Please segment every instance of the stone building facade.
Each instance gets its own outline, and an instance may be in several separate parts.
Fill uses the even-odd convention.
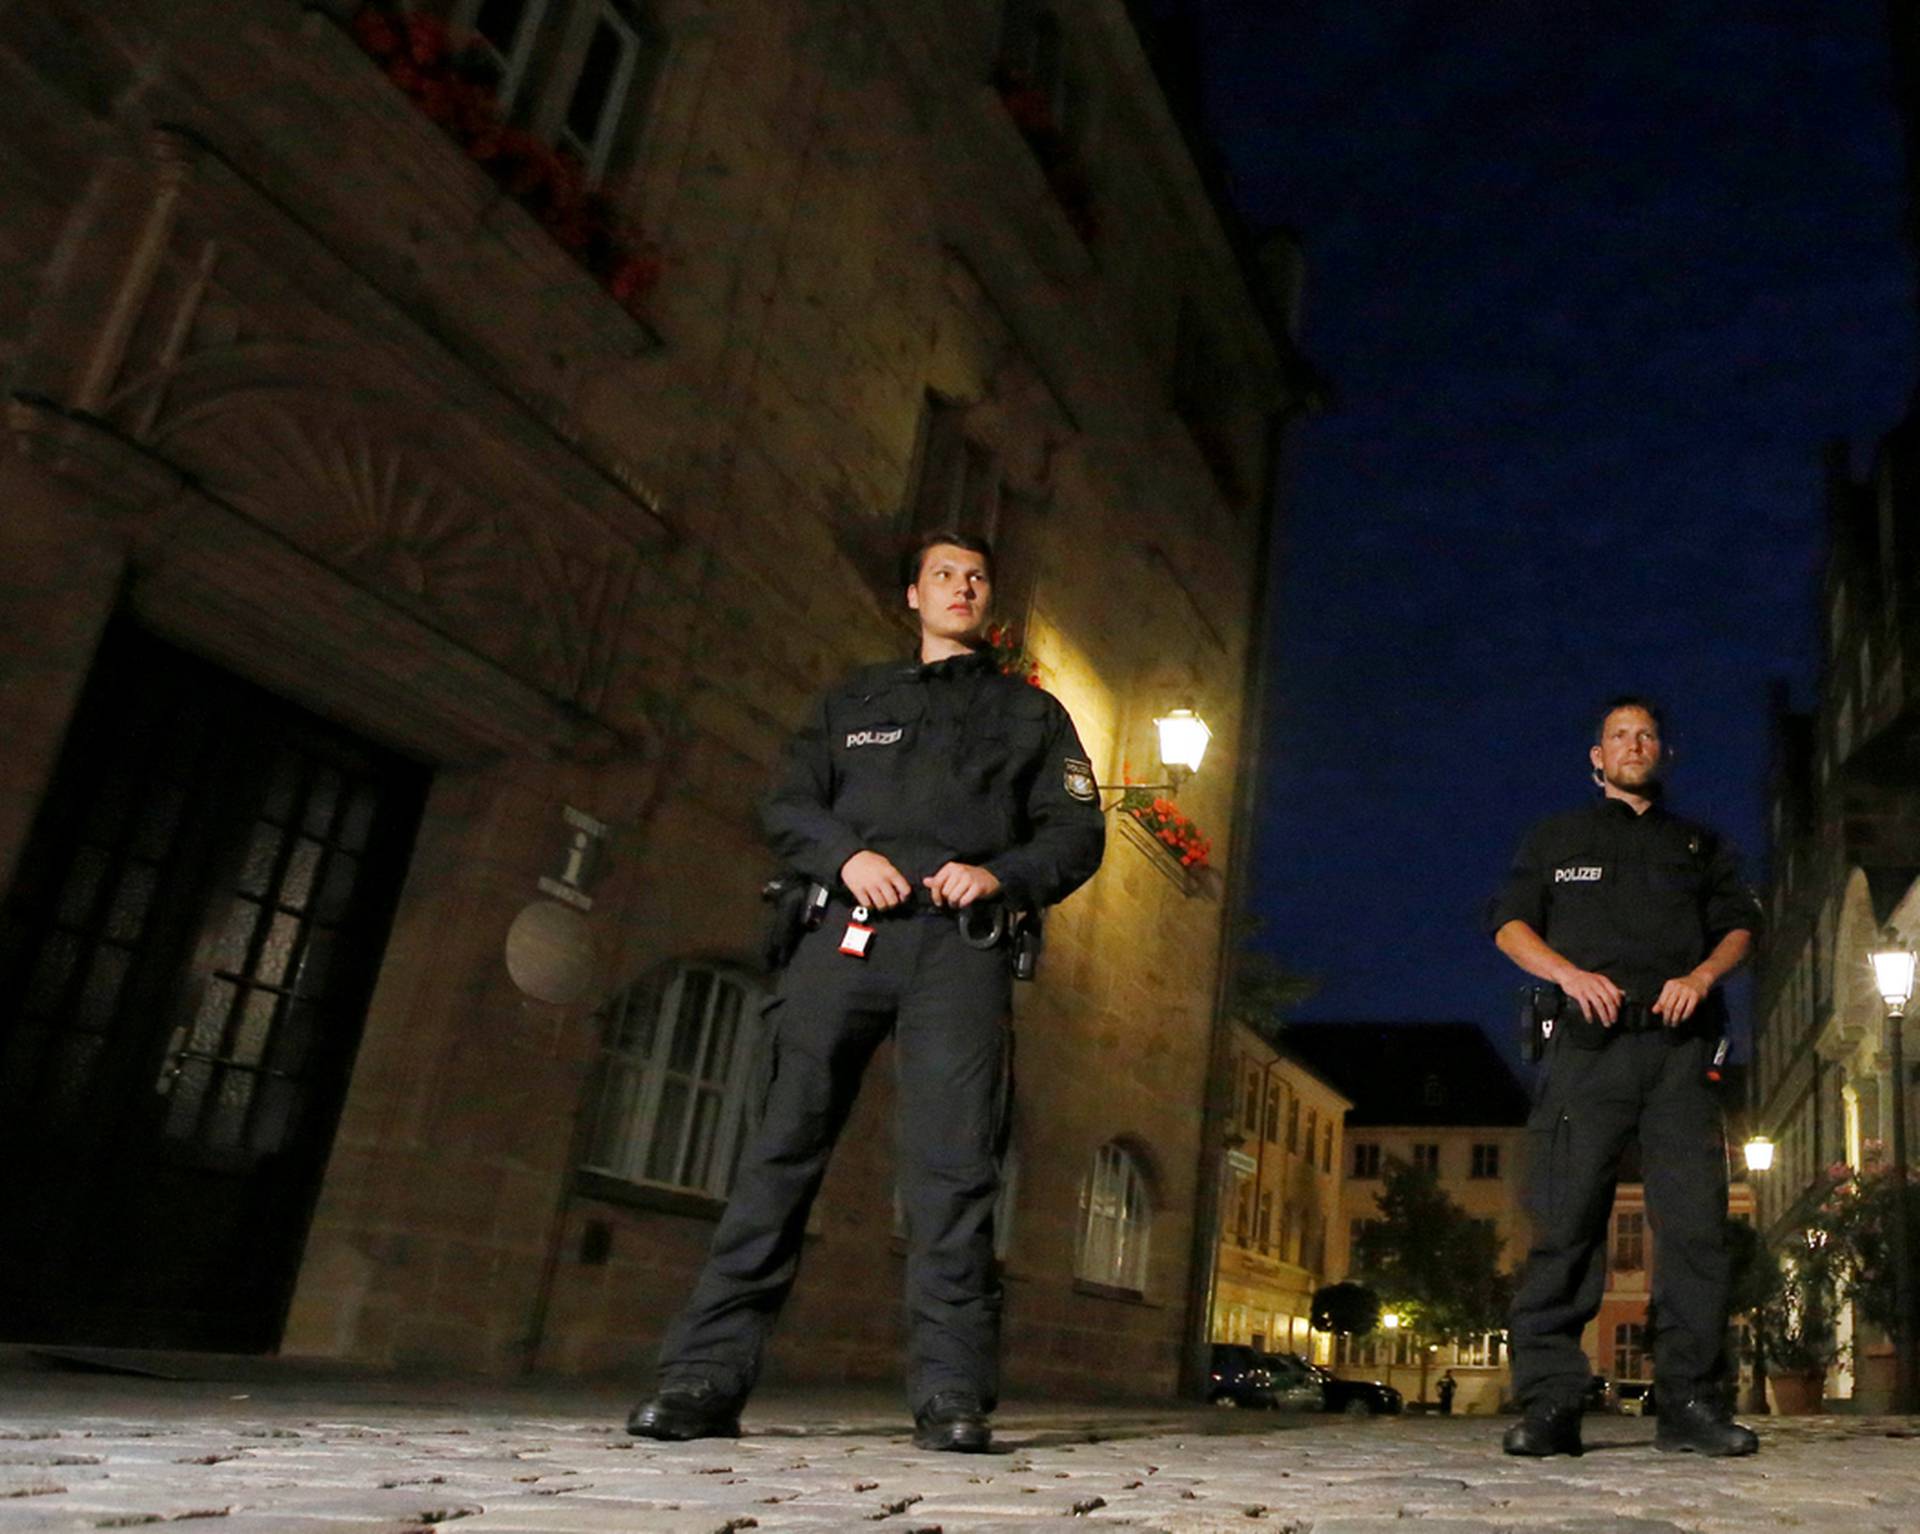
[[[1344,1271],[1346,1226],[1340,1207],[1345,1115],[1352,1103],[1308,1068],[1237,1023],[1233,1027],[1234,1112],[1227,1131],[1232,1143],[1224,1169],[1226,1219],[1222,1222],[1215,1260],[1210,1336],[1213,1341],[1248,1344],[1260,1350],[1295,1353],[1324,1363],[1329,1338],[1311,1333],[1312,1297],[1334,1271]]]
[[[1212,751],[1179,802],[1213,840],[1213,868],[1185,868],[1123,817],[1101,874],[1053,916],[1042,977],[1018,997],[1019,1100],[1004,1238],[1011,1384],[1168,1389],[1183,1340],[1223,911],[1217,882],[1241,855],[1248,716],[1280,428],[1308,399],[1286,320],[1292,253],[1235,240],[1196,169],[1123,7],[1101,0],[890,5],[863,0],[463,0],[372,8],[275,0],[63,1],[0,11],[6,455],[0,466],[0,881],[0,1097],[7,1227],[0,1310],[15,1337],[222,1347],[492,1370],[632,1370],[647,1360],[711,1233],[758,1070],[760,846],[752,808],[785,738],[820,686],[908,643],[890,558],[903,532],[958,521],[1000,541],[1001,613],[1078,724],[1103,783],[1154,775],[1153,718],[1190,705],[1213,726]],[[774,1368],[796,1378],[888,1377],[895,1368],[897,1278],[884,1053],[831,1173]]]
[[[1866,956],[1883,942],[1920,942],[1920,731],[1916,731],[1914,678],[1920,665],[1910,512],[1917,441],[1911,420],[1883,439],[1865,476],[1855,476],[1843,445],[1830,450],[1827,483],[1829,554],[1821,591],[1823,662],[1818,700],[1810,714],[1789,709],[1784,690],[1775,691],[1769,796],[1769,929],[1755,985],[1751,1125],[1776,1145],[1772,1169],[1754,1175],[1758,1223],[1773,1247],[1792,1243],[1843,1167],[1858,1169],[1887,1156],[1895,1114],[1904,1108],[1912,1144],[1916,1091],[1893,1077],[1888,1020]],[[1844,1330],[1859,1346],[1827,1379],[1830,1398],[1883,1409],[1891,1390],[1891,1353],[1884,1339],[1853,1331],[1849,1313]]]

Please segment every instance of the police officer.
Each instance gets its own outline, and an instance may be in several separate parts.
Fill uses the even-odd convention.
[[[897,1046],[899,1187],[908,1224],[909,1397],[920,1447],[967,1452],[986,1450],[997,1389],[1001,1293],[994,1267],[993,1222],[1010,1091],[1010,966],[1006,948],[977,946],[994,931],[983,912],[1037,909],[1062,899],[1096,872],[1105,834],[1092,768],[1066,710],[1045,691],[999,672],[984,641],[992,588],[992,550],[982,539],[944,532],[922,540],[901,571],[921,635],[915,658],[864,669],[826,694],[792,744],[781,777],[762,810],[770,842],[784,864],[832,891],[825,918],[798,942],[770,1012],[775,1062],[763,1116],[748,1142],[702,1275],[663,1343],[658,1393],[630,1415],[629,1431],[663,1440],[733,1435],[760,1368],[765,1340],[795,1280],[808,1213],[872,1052],[890,1030]]]
[[[1580,1398],[1591,1374],[1580,1336],[1599,1309],[1606,1275],[1606,1237],[1618,1166],[1629,1140],[1638,1137],[1656,1246],[1658,1449],[1721,1455],[1751,1454],[1758,1439],[1729,1417],[1726,1150],[1714,1082],[1723,1050],[1725,1010],[1718,984],[1748,956],[1761,915],[1741,877],[1737,851],[1712,830],[1669,813],[1661,803],[1661,714],[1644,698],[1622,697],[1604,707],[1589,755],[1601,797],[1590,807],[1550,818],[1528,832],[1491,910],[1487,927],[1505,956],[1547,985],[1534,993],[1549,1042],[1529,1134],[1533,1242],[1510,1317],[1511,1370],[1524,1416],[1504,1437],[1505,1452],[1522,1456],[1580,1453]]]

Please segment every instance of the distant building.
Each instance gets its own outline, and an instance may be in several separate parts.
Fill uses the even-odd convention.
[[[1756,987],[1750,1104],[1753,1128],[1776,1143],[1772,1169],[1754,1175],[1759,1224],[1771,1247],[1789,1249],[1833,1182],[1889,1153],[1896,1118],[1904,1115],[1909,1145],[1915,1144],[1919,1090],[1893,1073],[1885,1008],[1873,985],[1866,955],[1883,940],[1920,947],[1920,566],[1920,411],[1911,402],[1901,421],[1877,441],[1862,474],[1846,441],[1828,445],[1825,494],[1828,545],[1820,589],[1821,676],[1811,712],[1793,710],[1784,685],[1773,690],[1767,869],[1771,923]],[[1906,228],[1909,246],[1920,250],[1920,7],[1908,0],[1887,4],[1893,94],[1905,140]],[[1892,1345],[1847,1310],[1841,1316],[1842,1340],[1853,1347],[1827,1375],[1826,1396],[1869,1412],[1887,1409],[1893,1389]],[[1909,1079],[1915,1055],[1911,1022],[1906,1032]]]
[[[1468,1021],[1384,1026],[1365,1024],[1290,1025],[1283,1044],[1347,1095],[1354,1105],[1347,1118],[1341,1201],[1348,1252],[1366,1222],[1376,1217],[1382,1168],[1395,1159],[1434,1170],[1443,1192],[1472,1217],[1490,1223],[1499,1237],[1502,1268],[1513,1271],[1524,1261],[1528,1241],[1524,1202],[1528,1095],[1481,1027]],[[1459,1383],[1456,1412],[1497,1410],[1505,1382],[1504,1347],[1498,1333],[1467,1343],[1438,1346],[1422,1363],[1416,1339],[1381,1332],[1348,1346],[1335,1360],[1343,1372],[1381,1374],[1416,1399],[1442,1368],[1452,1368]],[[1346,1263],[1330,1266],[1335,1279],[1347,1276]]]
[[[1350,1102],[1300,1062],[1238,1024],[1233,1029],[1235,1100],[1224,1178],[1226,1215],[1216,1252],[1211,1338],[1278,1352],[1293,1352],[1327,1361],[1330,1338],[1311,1334],[1311,1296],[1332,1271],[1344,1269],[1346,1232],[1340,1176],[1344,1150],[1342,1121]]]

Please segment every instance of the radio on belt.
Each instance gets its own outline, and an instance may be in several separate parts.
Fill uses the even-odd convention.
[[[841,940],[839,950],[842,954],[862,958],[868,957],[868,949],[874,934],[874,929],[869,925],[870,911],[862,904],[853,908],[846,931]]]

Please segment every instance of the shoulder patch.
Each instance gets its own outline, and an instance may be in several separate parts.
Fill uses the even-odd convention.
[[[1069,796],[1081,802],[1094,802],[1097,797],[1097,786],[1091,763],[1081,759],[1069,757],[1063,760],[1063,788]]]

